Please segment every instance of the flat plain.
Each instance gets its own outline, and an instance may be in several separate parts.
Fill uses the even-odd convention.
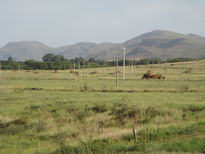
[[[116,87],[116,67],[111,67],[82,69],[76,69],[74,73],[70,73],[70,70],[8,70],[6,71],[0,70],[0,153],[173,153],[205,153],[205,60],[195,61],[180,63],[157,64],[130,66],[126,66],[126,80],[122,80],[123,67],[118,67],[118,87]],[[154,74],[163,74],[166,78],[163,80],[142,80],[141,77],[148,70],[152,70]],[[136,130],[136,140],[133,135],[133,130]]]

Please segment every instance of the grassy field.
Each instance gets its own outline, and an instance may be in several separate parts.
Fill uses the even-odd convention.
[[[205,153],[205,61],[184,62],[182,72],[189,71],[181,76],[181,63],[167,64],[167,69],[165,69],[165,64],[144,66],[126,67],[126,80],[122,81],[122,67],[118,67],[119,75],[118,86],[116,89],[116,68],[112,67],[87,69],[76,69],[79,73],[70,73],[70,70],[60,71],[45,71],[39,70],[27,71],[23,70],[17,71],[0,71],[0,153],[13,153],[17,154],[22,153],[107,153],[197,153]],[[165,80],[141,80],[142,74],[146,72],[149,68],[155,73],[163,74],[166,78]],[[137,142],[133,136],[133,128],[135,128],[137,133]]]

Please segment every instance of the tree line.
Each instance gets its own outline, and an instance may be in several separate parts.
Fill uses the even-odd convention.
[[[11,57],[8,58],[8,60],[2,61],[0,61],[0,69],[5,70],[16,70],[20,69],[27,70],[62,70],[71,69],[88,68],[107,67],[116,65],[116,61],[114,60],[110,61],[100,60],[92,58],[90,58],[87,60],[81,57],[80,58],[68,59],[65,58],[61,55],[55,55],[51,53],[44,55],[42,59],[44,61],[29,60],[23,61],[25,62],[20,61],[16,61]],[[178,58],[172,59],[162,60],[158,58],[152,58],[150,59],[130,60],[126,59],[125,62],[126,66],[131,65],[141,65],[154,64],[158,64],[168,62],[173,63],[171,62],[191,61],[196,59],[190,58]],[[123,60],[119,60],[118,63],[119,66],[123,66]]]

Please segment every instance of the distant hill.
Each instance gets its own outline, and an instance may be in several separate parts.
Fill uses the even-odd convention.
[[[122,50],[122,48],[121,44],[105,43],[98,43],[100,44],[92,43],[77,43],[77,44],[69,46],[66,49],[64,46],[64,50],[62,50],[60,51],[63,56],[67,58],[69,58],[82,57],[87,59],[91,57],[95,58],[96,59],[114,59],[112,58],[116,56],[116,53]]]
[[[111,43],[93,43],[85,42],[79,43],[72,45],[64,46],[57,48],[52,48],[39,42],[30,42],[26,41],[18,42],[11,42],[6,45],[0,49],[0,59],[3,60],[7,59],[10,56],[17,60],[26,60],[30,59],[41,60],[43,55],[47,53],[51,53],[63,55],[65,58],[69,58],[82,57],[87,59],[91,57],[98,59],[105,59],[109,60],[113,59],[117,56],[122,57],[122,48],[126,46],[126,57],[130,59],[132,58],[136,59],[143,58],[161,58],[163,59],[167,57],[170,58],[183,57],[196,58],[205,57],[205,38],[198,35],[192,34],[188,34],[186,35],[168,31],[156,30],[151,32],[145,33],[137,37],[131,39],[122,43],[117,44]]]
[[[33,41],[22,41],[18,42],[11,42],[5,45],[4,47],[0,48],[0,59],[3,60],[8,59],[6,58],[11,57],[16,60],[21,61],[27,60],[29,59],[42,60],[42,56],[46,54],[47,53],[54,52],[54,50],[46,45],[42,44],[41,42]]]
[[[185,35],[177,33],[166,31],[157,30],[152,32],[146,33],[123,43],[124,44],[122,45],[126,47],[128,51],[127,56],[130,57],[136,56],[140,58],[149,57],[147,58],[156,57],[163,58],[170,57],[168,58],[184,57],[197,58],[205,56],[205,38],[202,37],[197,35],[191,34]]]

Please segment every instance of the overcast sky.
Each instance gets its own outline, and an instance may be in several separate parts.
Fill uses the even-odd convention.
[[[67,45],[79,42],[111,42],[116,43],[125,41],[146,32],[160,29],[173,31],[183,33],[193,33],[205,36],[205,0],[0,0],[0,47],[11,41],[20,41],[24,40],[29,41],[33,40],[40,41],[50,46],[55,47],[63,45]]]

